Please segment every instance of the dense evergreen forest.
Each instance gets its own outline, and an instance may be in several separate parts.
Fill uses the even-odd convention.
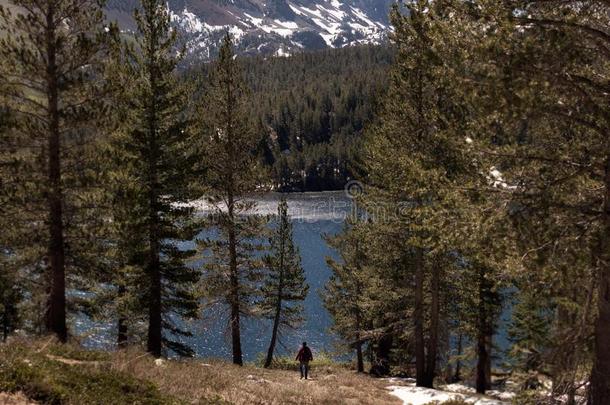
[[[280,202],[275,219],[257,214],[253,194],[275,190],[312,190],[338,188],[355,177],[359,183],[348,190],[354,206],[342,232],[325,238],[340,257],[326,259],[333,274],[321,294],[346,351],[354,354],[357,371],[378,375],[408,375],[422,388],[465,379],[480,395],[495,387],[512,391],[516,404],[610,404],[610,6],[607,0],[406,1],[392,8],[392,48],[364,47],[281,58],[242,60],[235,55],[232,37],[227,32],[217,61],[182,72],[180,43],[163,1],[142,0],[134,15],[137,26],[133,41],[122,38],[120,27],[106,22],[101,2],[94,0],[10,0],[11,8],[0,7],[0,322],[4,341],[18,333],[32,337],[49,335],[64,344],[76,333],[69,318],[83,316],[110,321],[117,351],[136,345],[155,357],[192,356],[185,320],[195,321],[208,306],[219,305],[227,310],[233,364],[243,366],[242,335],[244,317],[273,321],[265,366],[274,366],[278,333],[302,325],[302,304],[309,292],[299,253],[295,245],[286,201]],[[494,340],[503,307],[514,303],[508,322],[510,344],[501,365]],[[207,215],[202,215],[191,202],[203,199]]]
[[[244,71],[246,82],[250,88],[252,124],[261,135],[260,151],[264,164],[270,168],[273,187],[281,191],[313,191],[342,189],[358,170],[362,169],[358,164],[356,156],[366,124],[373,120],[377,103],[387,88],[387,73],[393,58],[393,49],[388,46],[361,46],[350,48],[304,53],[285,58],[240,58]],[[188,75],[197,77],[207,70],[206,65],[190,68]]]

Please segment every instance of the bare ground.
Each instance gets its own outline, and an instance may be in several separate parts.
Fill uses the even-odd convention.
[[[387,392],[387,381],[375,379],[338,366],[323,366],[312,369],[310,380],[300,380],[298,372],[283,370],[268,370],[252,366],[239,367],[225,362],[177,361],[155,361],[149,357],[131,353],[117,353],[113,358],[113,366],[141,378],[152,381],[165,393],[192,403],[214,399],[236,404],[373,404],[401,404],[402,402]]]
[[[17,393],[13,394],[0,392],[0,405],[34,405],[37,403],[30,400],[24,395],[21,393]]]

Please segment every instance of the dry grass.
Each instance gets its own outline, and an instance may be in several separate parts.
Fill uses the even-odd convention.
[[[163,361],[163,365],[156,365],[152,358],[135,352],[113,354],[113,367],[131,374],[138,378],[154,382],[163,393],[190,403],[197,403],[213,400],[224,401],[235,404],[372,404],[401,404],[400,400],[388,394],[386,389],[387,381],[379,380],[363,375],[339,366],[328,366],[312,368],[310,380],[300,380],[298,372],[283,370],[268,370],[252,366],[239,367],[223,362],[215,361],[207,363],[200,361]]]
[[[63,398],[60,403],[94,403],[199,404],[325,404],[401,404],[400,400],[390,395],[386,387],[389,382],[358,374],[344,366],[333,364],[329,361],[319,362],[312,368],[309,380],[300,380],[298,371],[282,369],[269,370],[251,365],[239,367],[223,361],[187,360],[180,361],[166,360],[157,360],[139,350],[132,350],[110,353],[86,351],[75,345],[61,345],[51,339],[42,340],[18,339],[6,345],[0,344],[0,391],[15,392],[21,390],[31,399],[42,399],[43,403],[52,402],[49,398]],[[26,397],[13,394],[4,394],[0,399],[0,404],[28,404]],[[115,396],[126,388],[130,388],[130,397]]]

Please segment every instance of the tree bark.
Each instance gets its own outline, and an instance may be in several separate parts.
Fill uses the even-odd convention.
[[[65,278],[65,254],[63,212],[63,199],[61,165],[61,148],[60,129],[58,68],[57,63],[55,8],[53,2],[49,2],[46,17],[46,51],[47,63],[46,67],[47,85],[47,96],[49,125],[48,146],[48,174],[49,186],[48,197],[49,219],[49,241],[48,254],[50,270],[50,285],[46,317],[46,327],[48,331],[54,333],[62,343],[67,341],[66,313]]]
[[[228,234],[229,238],[230,273],[230,292],[231,318],[230,318],[232,337],[232,345],[233,363],[237,365],[243,365],[240,328],[240,308],[239,285],[239,281],[237,263],[237,250],[233,208],[234,210],[234,204],[232,192],[230,190],[228,200],[229,230]]]
[[[127,344],[127,326],[125,317],[121,314],[119,314],[117,325],[117,348],[121,349],[125,348]],[[119,299],[125,295],[126,291],[125,287],[122,284],[118,289],[118,293]]]
[[[476,384],[476,392],[479,393],[484,394],[488,387],[487,384],[487,363],[489,358],[489,354],[487,350],[487,338],[485,334],[480,330],[477,337],[477,366],[476,373],[477,371]]]
[[[357,368],[357,372],[362,373],[364,372],[364,365],[362,349],[362,345],[363,345],[361,333],[362,327],[362,314],[360,305],[360,301],[362,296],[362,284],[360,280],[357,275],[356,280],[356,294],[354,302],[355,314],[355,334],[356,342],[355,349],[356,347]],[[359,262],[358,265],[358,275],[361,270]],[[358,249],[358,244],[355,248]]]
[[[233,363],[237,365],[243,365],[241,342],[240,321],[240,312],[238,300],[239,298],[237,277],[234,275],[231,276],[231,313],[230,317],[232,340],[232,349]]]
[[[415,303],[414,314],[415,342],[416,372],[416,385],[431,388],[426,378],[426,362],[425,351],[424,328],[423,292],[424,284],[423,251],[419,248],[415,248]]]
[[[456,367],[454,377],[453,376],[454,381],[460,381],[461,379],[461,361],[458,356],[458,358],[456,362]],[[461,357],[462,353],[463,336],[461,332],[458,334],[457,351],[457,355]]]
[[[486,390],[490,388],[491,376],[491,337],[492,333],[490,305],[488,298],[490,293],[489,287],[485,277],[485,266],[479,266],[479,302],[477,326],[477,348],[476,389],[477,393],[484,394]]]
[[[393,337],[389,332],[380,337],[377,343],[377,346],[375,352],[375,358],[371,369],[370,374],[378,376],[384,376],[389,374],[390,368],[390,352],[392,347],[393,341]]]
[[[157,105],[156,101],[158,92],[157,85],[158,80],[155,65],[155,49],[148,49],[149,78],[152,95],[147,114],[149,159],[148,160],[149,171],[148,176],[149,211],[148,226],[149,252],[148,264],[149,288],[149,320],[147,342],[147,351],[156,357],[160,357],[162,353],[162,292],[159,229],[159,216],[158,211],[159,201],[157,163],[158,157],[158,151],[157,138],[159,129]]]
[[[149,325],[148,332],[147,349],[149,353],[156,357],[160,357],[162,353],[162,327],[161,280],[160,267],[159,246],[159,242],[157,238],[156,224],[156,211],[151,221],[155,221],[151,226],[149,238],[150,247],[149,261],[149,275],[150,279],[149,298]],[[156,208],[156,203],[152,206]]]
[[[281,304],[282,303],[278,303],[275,314],[273,327],[271,339],[266,358],[264,365],[264,368],[269,368],[271,365],[275,348],[277,336],[279,325],[281,310]],[[277,301],[279,302],[279,297]]]
[[[491,389],[492,381],[492,357],[493,341],[492,343],[493,335],[493,328],[490,319],[489,321],[486,338],[487,352],[487,359],[485,365],[486,389]]]
[[[273,357],[281,316],[282,305],[283,285],[284,263],[284,243],[283,238],[280,242],[280,273],[278,283],[278,289],[276,306],[271,341],[268,350],[267,356],[265,361],[264,368],[269,368],[271,365]]]
[[[364,366],[362,348],[362,342],[360,333],[361,327],[361,317],[359,307],[356,313],[356,344],[355,349],[356,347],[357,367],[357,372],[361,373],[364,372]]]
[[[610,150],[606,157],[604,179],[605,183],[602,230],[598,266],[598,316],[595,325],[595,354],[591,380],[589,399],[588,404],[593,405],[610,405]]]
[[[357,365],[357,372],[359,373],[363,373],[364,371],[363,351],[362,350],[362,342],[358,341],[356,345]]]
[[[121,316],[118,320],[117,325],[118,332],[117,337],[117,348],[122,349],[126,348],[127,344],[127,330],[126,319],[122,317]]]
[[[3,328],[2,326],[3,332],[3,342],[6,342],[7,340],[10,329],[10,326],[9,311],[6,305],[5,306],[5,311],[3,317]]]
[[[440,311],[440,276],[441,271],[439,267],[435,266],[432,273],[431,292],[432,299],[431,306],[429,338],[427,344],[426,372],[425,381],[427,387],[432,387],[436,372],[436,367],[438,347],[438,334]]]

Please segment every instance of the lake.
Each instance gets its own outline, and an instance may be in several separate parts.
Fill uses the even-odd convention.
[[[337,258],[337,253],[328,247],[323,238],[326,235],[336,234],[343,229],[344,220],[351,210],[351,200],[344,191],[336,192],[292,193],[283,194],[287,199],[289,211],[293,225],[294,240],[300,251],[303,266],[310,289],[309,294],[304,303],[304,313],[305,321],[298,329],[285,332],[277,349],[279,353],[294,353],[302,341],[307,341],[314,351],[334,352],[339,339],[329,331],[332,320],[322,303],[320,293],[332,273],[326,263],[326,257]],[[202,319],[188,323],[188,327],[195,336],[186,340],[195,350],[198,357],[208,357],[231,358],[231,348],[226,309],[219,306],[202,313]],[[242,346],[245,361],[254,361],[261,353],[266,352],[270,337],[271,323],[265,320],[244,319],[242,325]],[[93,323],[86,319],[78,318],[75,323],[77,333],[88,334],[84,344],[91,347],[110,346],[114,340],[114,325]],[[256,213],[273,215],[277,213],[277,207],[281,194],[271,193],[256,198],[257,204]],[[506,334],[506,323],[511,311],[508,304],[502,314],[498,333],[495,337],[495,342],[501,350],[507,347]]]
[[[314,350],[333,351],[337,338],[329,331],[332,321],[321,300],[320,294],[331,273],[326,263],[326,256],[337,257],[336,253],[328,247],[323,238],[324,235],[331,235],[342,231],[344,220],[351,210],[351,200],[342,192],[318,192],[316,193],[291,193],[283,194],[287,198],[289,214],[293,225],[293,235],[295,244],[299,249],[303,266],[310,289],[304,304],[304,313],[305,321],[299,328],[292,331],[285,331],[280,338],[281,342],[277,349],[279,353],[294,352],[303,341],[307,341]],[[199,356],[231,358],[230,338],[227,321],[228,315],[225,308],[216,308],[203,314],[204,319],[190,327],[196,336],[187,341],[193,346]],[[267,351],[270,337],[271,323],[265,320],[244,319],[242,325],[242,346],[245,361],[254,361],[260,353]],[[271,193],[257,198],[256,214],[273,215],[277,213],[277,207],[281,194]]]

